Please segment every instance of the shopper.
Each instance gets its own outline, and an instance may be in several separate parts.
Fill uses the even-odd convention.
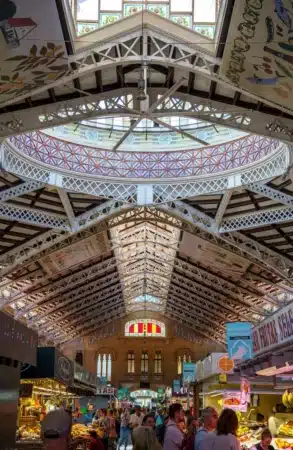
[[[103,436],[102,438],[102,442],[104,446],[105,450],[108,450],[109,432],[109,422],[106,414],[107,414],[106,410],[104,409],[103,408],[100,412],[100,416],[97,422],[99,429]]]
[[[198,422],[194,417],[190,416],[189,416],[187,420],[187,427],[182,446],[182,450],[194,450],[196,431],[198,426]]]
[[[169,420],[166,426],[165,434],[164,439],[164,450],[180,450],[182,445],[183,439],[183,434],[178,427],[179,422],[184,418],[183,412],[182,405],[178,403],[170,405],[169,412]]]
[[[150,428],[155,429],[155,418],[153,413],[147,413],[143,418],[142,422],[142,426],[145,426]]]
[[[162,448],[157,439],[154,430],[150,427],[144,426],[140,426],[135,430],[134,437],[133,446],[133,450],[162,450]]]
[[[62,450],[67,450],[71,439],[72,416],[69,411],[62,408],[57,409],[57,410],[49,412],[44,419],[41,424],[41,434],[44,444],[44,449],[47,450],[55,449]]]
[[[202,411],[201,420],[200,418],[201,425],[196,435],[195,440],[195,444],[194,449],[197,450],[202,450],[203,446],[202,448],[203,443],[207,437],[209,432],[213,431],[216,427],[217,422],[218,418],[218,414],[216,410],[212,407],[207,407]]]
[[[107,418],[108,438],[109,438],[108,443],[108,448],[109,450],[113,450],[115,448],[116,438],[117,440],[116,426],[116,422],[114,416],[113,410],[109,410],[108,413]]]
[[[142,421],[142,425],[137,427],[133,430],[133,434],[132,437],[134,446],[136,444],[134,443],[139,443],[145,439],[145,435],[144,430],[145,428],[149,428],[155,432],[155,420],[154,415],[153,413],[149,413],[144,416],[144,417]],[[152,438],[152,446],[154,446],[156,440],[156,448],[161,448],[157,439],[156,435],[155,434],[155,439]]]
[[[215,432],[208,433],[204,439],[201,444],[200,450],[240,450],[240,443],[237,438],[236,434],[238,427],[238,419],[236,414],[234,410],[228,409],[224,409],[221,414],[217,422],[216,428]]]
[[[129,411],[126,407],[122,412],[121,417],[120,435],[118,443],[118,449],[124,445],[125,449],[127,446],[130,442],[130,431],[129,427],[130,419],[130,415]]]
[[[89,443],[88,450],[104,450],[104,446],[101,440],[98,438],[97,433],[95,430],[91,430],[89,434]]]
[[[256,445],[251,449],[254,450],[274,450],[274,446],[270,445],[272,441],[272,436],[271,432],[267,429],[264,429],[261,435],[261,442]]]
[[[169,420],[169,416],[165,416],[164,419],[163,424],[161,425],[156,426],[156,435],[159,442],[162,446],[164,444],[164,440],[166,428],[166,426]]]
[[[141,407],[139,406],[135,406],[135,409],[133,414],[131,414],[130,418],[130,422],[129,424],[131,429],[133,429],[138,426],[140,426],[142,425],[142,421],[144,416],[141,410]]]

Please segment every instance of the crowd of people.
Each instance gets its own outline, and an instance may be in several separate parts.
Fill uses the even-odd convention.
[[[133,450],[241,450],[241,445],[236,436],[238,427],[238,419],[236,413],[230,409],[224,409],[219,417],[215,408],[207,407],[201,413],[201,418],[197,419],[188,413],[184,412],[181,404],[175,403],[170,406],[167,414],[165,410],[156,411],[144,411],[137,405],[132,412],[127,408],[121,411],[97,411],[93,419],[94,423],[104,430],[103,436],[99,438],[94,431],[91,450],[98,450],[127,449],[127,445],[133,445]],[[272,436],[269,430],[263,430],[261,442],[252,448],[252,450],[274,450],[271,444]]]

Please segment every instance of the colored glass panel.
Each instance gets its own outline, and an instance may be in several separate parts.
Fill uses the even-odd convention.
[[[127,322],[125,325],[125,335],[127,336],[140,337],[138,336],[145,337],[143,336],[154,337],[165,337],[165,325],[161,322],[151,319],[142,319],[144,320]]]

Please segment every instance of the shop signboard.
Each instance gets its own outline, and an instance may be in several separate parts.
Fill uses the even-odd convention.
[[[241,377],[240,380],[240,388],[241,400],[241,404],[245,403],[250,403],[251,399],[251,386],[249,380],[245,377]]]
[[[95,374],[87,371],[84,367],[75,362],[74,365],[74,379],[89,386],[97,387],[97,378]]]
[[[13,359],[27,364],[36,365],[37,361],[37,348],[38,342],[37,337],[37,333],[19,322],[18,322],[8,315],[0,311],[0,356]]]
[[[219,360],[224,357],[228,357],[226,353],[212,353],[202,361],[198,361],[195,366],[195,377],[196,381],[199,381],[205,379],[223,372],[219,366]],[[230,372],[226,372],[224,373],[228,373]]]
[[[229,358],[234,360],[238,362],[247,360],[252,358],[252,327],[251,323],[247,322],[233,322],[226,324],[226,336],[228,352]]]
[[[106,387],[108,386],[102,387],[98,387],[96,393],[98,395],[115,395],[115,388],[113,387]]]
[[[172,387],[172,394],[175,395],[180,393],[181,384],[180,380],[173,380]]]
[[[195,364],[193,363],[189,363],[185,362],[184,364],[183,362],[183,383],[191,383],[195,382]]]
[[[241,401],[241,392],[239,391],[224,391],[223,394],[223,408],[227,408],[231,409],[235,411],[246,412],[248,406],[246,401],[244,402]]]
[[[64,384],[68,386],[73,385],[74,381],[74,365],[73,361],[69,359],[59,352],[60,351],[55,350],[55,359],[54,378]]]
[[[278,346],[289,342],[293,340],[293,303],[289,304],[272,315],[255,327],[254,326],[252,334],[253,350],[254,357],[255,356],[268,351]]]

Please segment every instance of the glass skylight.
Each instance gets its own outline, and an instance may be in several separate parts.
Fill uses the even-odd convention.
[[[94,31],[99,28],[113,23],[120,19],[131,15],[142,10],[148,10],[161,16],[193,30],[203,35],[212,39],[214,38],[215,29],[220,3],[221,0],[142,0],[138,1],[132,0],[69,0],[72,11],[78,37]]]
[[[151,295],[142,295],[135,298],[135,302],[141,302],[156,303],[160,303],[160,299]]]

